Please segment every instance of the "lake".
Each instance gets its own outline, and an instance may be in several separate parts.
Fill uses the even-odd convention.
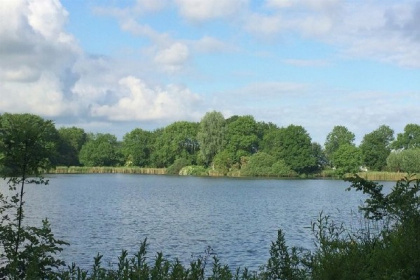
[[[113,174],[81,174],[79,175],[52,175],[47,178],[51,181],[48,186],[28,185],[25,190],[25,223],[41,225],[41,219],[48,217],[56,237],[70,243],[64,250],[61,256],[68,264],[74,262],[83,268],[90,268],[97,253],[103,254],[104,264],[117,262],[122,249],[127,249],[131,255],[137,251],[141,243],[146,237],[149,244],[148,257],[153,259],[159,250],[170,260],[178,258],[185,264],[203,254],[209,245],[224,264],[228,264],[231,268],[242,267],[257,268],[268,260],[271,242],[276,240],[278,228],[284,229],[287,245],[313,248],[311,222],[316,221],[321,211],[338,221],[345,221],[350,226],[357,227],[362,219],[357,210],[363,199],[363,195],[359,192],[345,190],[350,184],[339,180],[295,180],[249,179]],[[395,183],[383,183],[389,187]]]

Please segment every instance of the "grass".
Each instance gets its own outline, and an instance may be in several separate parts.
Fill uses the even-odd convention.
[[[54,169],[49,171],[49,173],[58,174],[79,174],[102,173],[112,173],[135,174],[147,174],[162,175],[166,174],[166,168],[151,168],[129,167],[86,167],[70,166],[72,167],[59,166]]]

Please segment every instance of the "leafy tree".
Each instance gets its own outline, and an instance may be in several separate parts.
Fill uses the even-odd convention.
[[[391,151],[386,161],[387,161],[387,167],[389,171],[399,172],[402,171],[402,166],[401,168],[402,162],[401,150],[393,150],[395,151]]]
[[[363,164],[370,169],[375,170],[382,170],[386,165],[386,160],[389,155],[391,151],[390,144],[394,140],[393,133],[394,133],[392,129],[385,125],[381,125],[377,130],[365,135],[361,143],[360,148],[362,154]]]
[[[150,157],[152,146],[154,142],[154,139],[151,132],[137,128],[124,135],[121,147],[121,151],[125,159],[126,165],[133,166],[148,166],[150,163]]]
[[[173,164],[177,158],[185,158],[192,164],[196,163],[198,153],[200,148],[196,137],[198,132],[199,124],[194,122],[180,121],[172,124],[157,132],[159,135],[153,145],[153,151],[151,156],[153,165],[157,167],[167,167]]]
[[[48,184],[41,176],[41,172],[51,168],[56,157],[58,133],[51,121],[45,120],[38,116],[29,114],[10,114],[6,113],[0,117],[0,156],[1,175],[8,180],[9,189],[11,193],[17,192],[9,198],[0,193],[0,259],[2,263],[0,267],[0,278],[5,279],[53,279],[56,273],[52,269],[63,266],[64,262],[55,258],[55,254],[62,250],[61,245],[67,244],[65,242],[55,239],[51,231],[48,221],[44,220],[41,228],[25,226],[23,224],[24,213],[23,209],[24,203],[23,197],[25,185],[32,183],[37,184]],[[12,214],[15,210],[16,215]]]
[[[201,119],[197,136],[197,140],[200,146],[200,157],[207,167],[213,159],[215,155],[223,149],[223,136],[225,121],[223,115],[219,112],[214,111],[206,113],[204,117]]]
[[[285,128],[281,128],[277,134],[278,147],[278,159],[282,159],[290,168],[298,173],[308,173],[314,171],[316,168],[316,160],[312,150],[311,138],[305,129],[301,126],[290,125]]]
[[[106,134],[98,133],[99,134],[90,135],[87,142],[83,146],[80,152],[80,162],[85,166],[115,166],[121,164],[122,160],[122,156],[120,152],[120,148],[117,139],[114,135],[110,134]]]
[[[354,145],[350,144],[343,144],[336,150],[332,156],[332,162],[337,171],[338,175],[343,175],[346,173],[353,173],[358,172],[360,167],[362,163],[362,155],[360,149]]]
[[[52,167],[57,155],[57,149],[58,133],[52,121],[45,120],[38,116],[30,114],[13,114],[5,113],[0,118],[0,153],[2,156],[0,166],[4,166],[2,172],[5,176],[20,176],[23,174],[39,175],[42,170],[47,170]]]
[[[420,172],[420,148],[415,148],[417,149],[410,149],[404,150],[400,153],[401,159],[401,167],[402,171],[410,173],[416,173]]]
[[[387,159],[387,166],[389,170],[398,172],[419,173],[420,171],[420,147],[415,149],[399,150],[395,150],[391,152]]]
[[[316,165],[318,170],[322,170],[328,163],[328,161],[325,151],[319,143],[313,142],[312,145],[312,151],[314,158],[315,156]]]
[[[83,129],[75,127],[65,128],[63,127],[58,130],[59,136],[59,142],[58,149],[59,157],[57,165],[76,166],[80,165],[79,158],[79,154],[82,147],[87,140],[87,135]]]
[[[407,124],[404,129],[404,132],[397,135],[397,139],[392,144],[392,148],[395,149],[405,149],[420,148],[420,125],[416,124]]]
[[[324,146],[325,148],[325,152],[329,160],[331,161],[332,155],[338,150],[340,146],[347,144],[354,144],[355,137],[354,133],[350,132],[345,126],[335,126],[331,132],[327,135],[326,140]]]
[[[241,116],[237,117],[232,121],[228,122],[224,136],[225,149],[233,156],[233,162],[239,162],[242,156],[248,156],[258,151],[258,147],[257,124],[252,116],[248,115],[246,116]]]

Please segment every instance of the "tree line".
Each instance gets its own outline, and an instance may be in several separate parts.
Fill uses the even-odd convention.
[[[407,124],[403,132],[394,137],[394,132],[388,125],[382,125],[377,129],[365,135],[359,145],[355,145],[355,134],[346,127],[338,125],[333,128],[322,145],[313,141],[304,127],[297,125],[290,125],[286,127],[280,127],[270,122],[259,122],[249,115],[226,118],[219,112],[213,111],[205,114],[200,122],[178,121],[150,132],[137,127],[124,135],[122,141],[118,141],[117,136],[107,133],[89,133],[79,127],[63,127],[56,129],[53,124],[49,135],[56,149],[51,163],[58,166],[131,166],[161,168],[167,168],[169,173],[178,174],[183,167],[190,166],[190,174],[215,173],[221,175],[228,175],[239,171],[242,176],[295,176],[303,174],[314,174],[329,170],[337,175],[358,171],[362,168],[371,171],[386,171],[416,172],[420,171],[420,124]],[[4,113],[0,118],[2,127],[12,124],[19,127],[19,119],[24,116],[34,122],[42,120],[39,116],[28,114],[14,114]]]

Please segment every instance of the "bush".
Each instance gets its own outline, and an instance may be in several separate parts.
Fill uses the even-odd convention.
[[[208,174],[207,170],[202,166],[185,166],[180,170],[179,175],[183,175],[200,176],[207,176]]]
[[[190,164],[191,164],[190,161],[184,158],[178,158],[180,159],[176,159],[173,164],[166,169],[167,174],[174,175],[178,175],[181,169],[186,166]]]

